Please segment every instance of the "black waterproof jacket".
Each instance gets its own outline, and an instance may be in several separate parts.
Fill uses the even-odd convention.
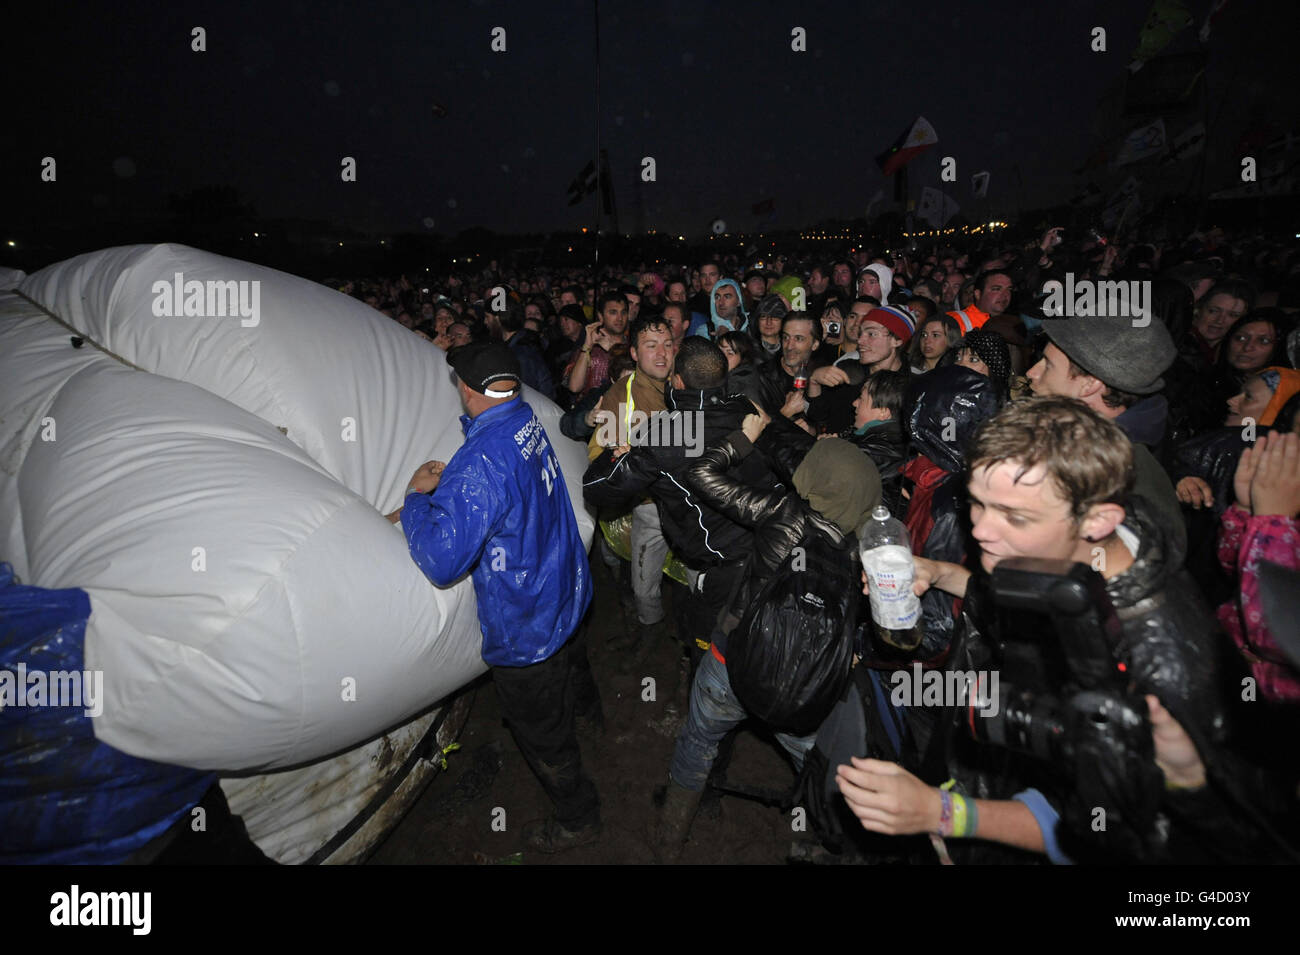
[[[733,470],[755,455],[754,447],[742,431],[736,430],[717,443],[711,443],[705,453],[686,467],[683,483],[699,500],[736,523],[754,530],[747,567],[728,609],[723,613],[712,639],[724,657],[726,638],[739,622],[755,597],[814,523],[838,545],[847,537],[838,527],[818,514],[795,492],[750,486],[736,479]]]
[[[745,416],[755,412],[750,402],[740,396],[726,396],[722,388],[703,390],[669,390],[666,400],[668,412],[692,416],[691,427],[675,433],[690,436],[692,442],[638,446],[616,460],[608,449],[591,463],[584,477],[584,496],[593,506],[614,508],[629,505],[649,494],[657,504],[664,535],[675,555],[697,571],[723,563],[745,560],[752,545],[752,527],[738,522],[693,491],[684,479],[684,472],[705,449],[740,428]],[[741,484],[772,492],[779,484],[764,455],[750,456],[731,477]]]
[[[878,471],[882,482],[882,501],[893,516],[902,521],[906,508],[901,493],[903,479],[900,472],[905,456],[906,447],[901,428],[896,421],[887,421],[868,429],[864,434],[855,434],[852,429],[839,433],[839,437],[852,443],[871,459]],[[756,446],[772,462],[779,477],[788,483],[796,469],[817,439],[800,429],[778,432],[769,426],[760,436]]]
[[[1077,862],[1147,863],[1229,861],[1233,844],[1260,846],[1260,831],[1251,816],[1241,817],[1239,806],[1254,801],[1228,767],[1238,765],[1223,748],[1226,735],[1225,710],[1218,683],[1217,648],[1221,640],[1214,617],[1181,565],[1182,555],[1169,547],[1167,536],[1152,518],[1152,509],[1140,498],[1131,502],[1124,526],[1138,536],[1138,554],[1131,568],[1104,583],[1119,620],[1121,633],[1112,653],[1139,694],[1154,694],[1192,738],[1208,767],[1212,792],[1193,795],[1170,791],[1159,794],[1157,823],[1148,837],[1149,850],[1140,858],[1118,858],[1100,852],[1092,832],[1056,830],[1063,850]],[[962,710],[956,708],[938,721],[948,725],[950,758],[947,771],[958,779],[960,790],[986,798],[1007,799],[1028,785],[1036,786],[1059,812],[1074,791],[1064,767],[1053,763],[1012,757],[1008,750],[972,741]],[[986,578],[978,573],[971,581],[957,650],[948,669],[1004,669],[1015,644],[1057,639],[1049,632],[1013,639],[990,628],[994,609]],[[1040,689],[1058,695],[1062,687],[1048,685]]]
[[[1242,437],[1243,429],[1238,426],[1217,428],[1186,441],[1174,451],[1170,471],[1171,480],[1175,483],[1189,476],[1201,477],[1210,486],[1214,495],[1214,512],[1221,515],[1234,501],[1233,483],[1238,464],[1245,448],[1254,443],[1244,441]]]
[[[972,566],[967,560],[969,536],[969,505],[965,495],[965,449],[982,423],[996,414],[1000,404],[994,383],[989,378],[963,366],[951,365],[935,369],[915,379],[905,408],[910,450],[929,459],[947,474],[933,492],[929,506],[929,528],[921,544],[920,555],[929,559]],[[933,665],[943,662],[949,652],[957,619],[957,605],[951,596],[933,588],[922,596],[924,639],[909,659]],[[872,646],[878,655],[872,662],[897,661],[888,647]]]

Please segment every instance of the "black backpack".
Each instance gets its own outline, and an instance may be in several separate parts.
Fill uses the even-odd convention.
[[[779,731],[804,736],[816,730],[839,699],[849,679],[853,650],[853,639],[861,587],[855,535],[849,534],[838,543],[812,520],[802,539],[767,581],[727,641],[726,665],[731,687],[746,711]]]

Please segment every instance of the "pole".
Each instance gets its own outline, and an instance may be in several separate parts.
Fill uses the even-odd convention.
[[[596,148],[595,155],[597,168],[596,209],[596,223],[593,231],[595,245],[593,265],[593,281],[598,280],[599,270],[600,232],[603,193],[602,189],[603,165],[601,154],[600,72],[600,53],[599,0],[593,0],[593,10],[595,37],[595,106]]]

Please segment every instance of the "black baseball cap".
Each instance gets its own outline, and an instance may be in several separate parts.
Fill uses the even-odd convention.
[[[513,351],[505,344],[493,341],[473,343],[450,349],[447,354],[447,359],[457,377],[472,390],[491,398],[509,397],[519,389],[521,378],[521,367]],[[493,383],[508,382],[508,387],[493,389]]]

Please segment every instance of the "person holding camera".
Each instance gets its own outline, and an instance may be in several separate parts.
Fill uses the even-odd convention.
[[[1224,720],[1216,695],[1214,619],[1167,547],[1166,537],[1146,500],[1134,495],[1133,446],[1118,426],[1074,399],[1051,397],[1013,403],[985,423],[967,452],[971,534],[980,554],[978,573],[952,563],[917,558],[914,591],[919,595],[934,587],[967,601],[965,638],[969,647],[971,626],[986,634],[995,623],[991,603],[982,593],[994,568],[1006,558],[1025,557],[1083,563],[1098,571],[1120,622],[1121,633],[1111,636],[1114,664],[1140,693],[1151,695],[1195,741],[1201,753],[1213,752],[1223,735]],[[1003,798],[975,799],[959,790],[931,786],[897,763],[857,758],[837,769],[837,781],[850,809],[868,831],[896,835],[930,832],[943,837],[976,838],[1041,853],[1058,862],[1099,854],[1086,833],[1058,827],[1067,786],[1050,798],[1036,787],[1017,791],[1001,773],[972,785]],[[949,747],[945,761],[961,785],[971,785],[979,755],[969,759],[971,739],[939,718],[931,736]],[[1153,827],[1163,833],[1140,832],[1137,839],[1162,858],[1143,858],[1147,862],[1188,855],[1177,831]],[[955,666],[964,667],[963,654],[954,651]]]

